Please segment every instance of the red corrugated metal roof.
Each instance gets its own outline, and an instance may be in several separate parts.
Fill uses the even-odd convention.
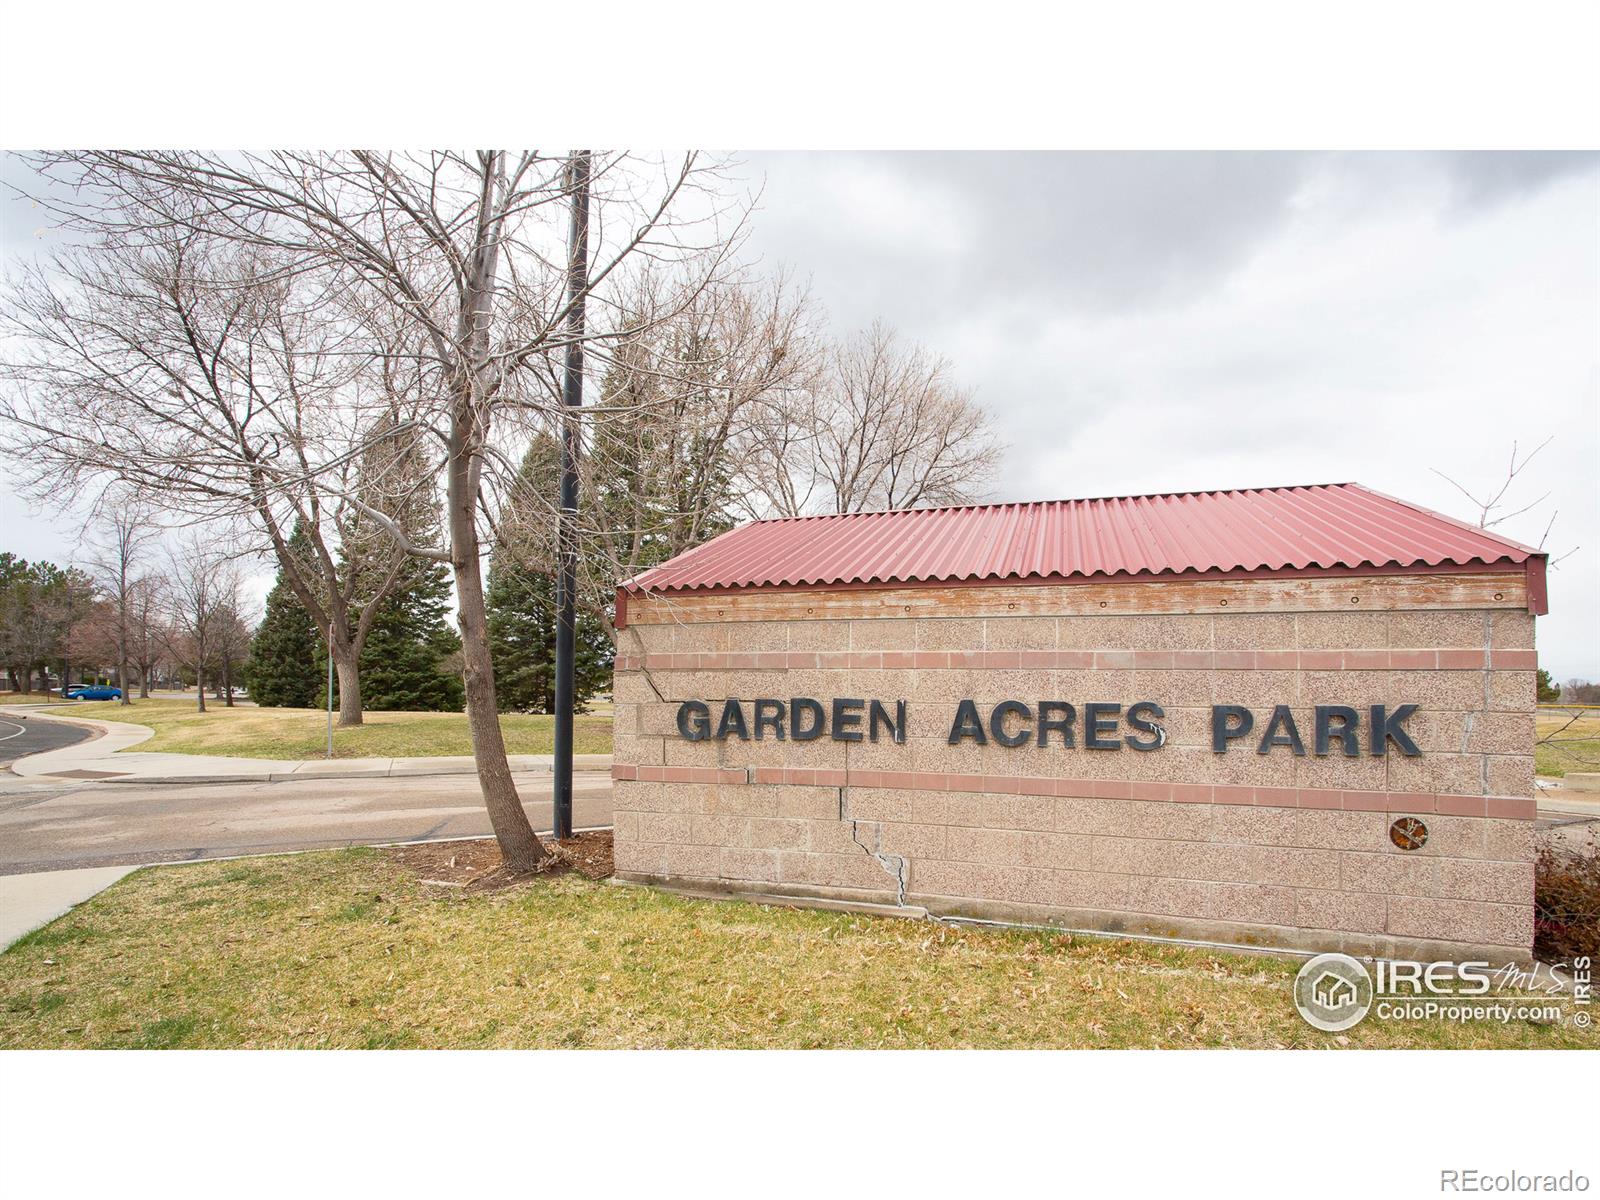
[[[1051,579],[1178,574],[1193,572],[1525,563],[1542,552],[1412,504],[1349,483],[1338,484],[904,510],[757,521],[737,528],[627,581],[625,590],[657,592],[717,588]]]

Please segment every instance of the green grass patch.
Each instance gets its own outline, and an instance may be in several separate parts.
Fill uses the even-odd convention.
[[[132,1047],[138,1049],[171,1049],[183,1047],[193,1038],[199,1023],[196,1018],[188,1016],[162,1018],[143,1027]]]
[[[383,854],[330,853],[140,870],[0,957],[0,1047],[453,1047],[753,1048],[1298,1047],[1600,1047],[1600,1035],[1569,1026],[1364,1022],[1339,1038],[1305,1026],[1289,1001],[1298,960],[1043,932],[978,929],[849,914],[702,901],[560,876],[504,892],[469,895],[425,886]],[[186,906],[200,894],[223,902],[198,908]]]
[[[99,936],[99,931],[89,924],[80,922],[64,923],[56,922],[37,929],[25,935],[15,943],[13,948],[32,947],[48,950],[60,947],[80,945],[90,941]]]
[[[34,996],[26,994],[20,994],[7,1000],[5,1004],[5,1011],[11,1013],[35,1013],[43,1015],[53,1012],[66,1004],[68,998],[66,993],[58,991],[47,991]]]
[[[243,707],[228,708],[209,700],[207,713],[198,713],[192,700],[140,700],[126,707],[113,700],[72,706],[71,715],[126,722],[151,727],[156,735],[134,750],[288,760],[324,757],[327,743],[326,713],[316,710]],[[334,729],[335,757],[420,757],[471,755],[471,746],[465,713],[368,712],[362,726]],[[505,713],[499,720],[510,754],[547,754],[553,751],[553,716]],[[575,754],[610,754],[612,722],[609,712],[576,717],[574,733]]]

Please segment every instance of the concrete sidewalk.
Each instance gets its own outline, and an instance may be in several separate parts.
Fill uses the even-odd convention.
[[[0,952],[23,936],[59,917],[137,869],[133,866],[114,866],[0,876]]]
[[[1540,777],[1536,784],[1537,803],[1540,816],[1550,813],[1558,813],[1600,820],[1600,794],[1566,787],[1562,780]]]
[[[471,775],[476,769],[470,756],[395,758],[354,758],[283,760],[128,751],[155,735],[149,727],[119,722],[38,714],[34,718],[94,727],[101,736],[67,747],[32,755],[15,762],[10,769],[18,776],[37,779],[135,783],[270,782],[307,779],[341,779]],[[552,755],[511,755],[508,760],[513,773],[550,772],[553,760]],[[575,755],[574,770],[603,771],[611,767],[611,755]]]

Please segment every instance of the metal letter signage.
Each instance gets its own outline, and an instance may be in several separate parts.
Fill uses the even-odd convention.
[[[1001,700],[984,714],[972,698],[958,701],[947,736],[948,745],[1049,746],[1076,749],[1079,728],[1085,750],[1154,752],[1168,744],[1164,707],[1148,699],[1125,707],[1113,701],[1082,704],[1082,721],[1074,704],[1058,700]],[[837,742],[878,742],[883,736],[900,745],[906,741],[908,701],[836,697],[826,704],[813,698],[743,700],[733,696],[722,701],[714,726],[709,705],[701,700],[682,701],[675,718],[679,735],[687,741],[814,740],[826,736]],[[1367,709],[1365,740],[1362,736],[1363,712],[1348,705],[1318,705],[1308,714],[1314,755],[1359,758],[1364,739],[1369,757],[1387,756],[1391,745],[1408,758],[1423,754],[1403,725],[1418,709],[1417,704],[1373,705]],[[1253,749],[1262,756],[1281,750],[1299,758],[1308,755],[1300,724],[1290,705],[1278,704],[1267,715]],[[1220,704],[1211,706],[1211,749],[1224,755],[1232,742],[1249,738],[1258,726],[1256,713],[1242,705]]]

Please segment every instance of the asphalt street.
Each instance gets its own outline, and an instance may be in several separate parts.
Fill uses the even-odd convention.
[[[0,767],[28,755],[71,745],[93,736],[94,730],[83,726],[54,721],[36,720],[22,714],[6,714],[0,709]]]
[[[143,786],[124,783],[58,783],[0,775],[0,875],[78,868],[188,860],[366,844],[487,835],[492,833],[474,775]],[[611,824],[611,781],[607,772],[583,772],[574,776],[574,825],[580,829]],[[550,775],[543,772],[516,777],[530,820],[540,832],[551,829]]]

